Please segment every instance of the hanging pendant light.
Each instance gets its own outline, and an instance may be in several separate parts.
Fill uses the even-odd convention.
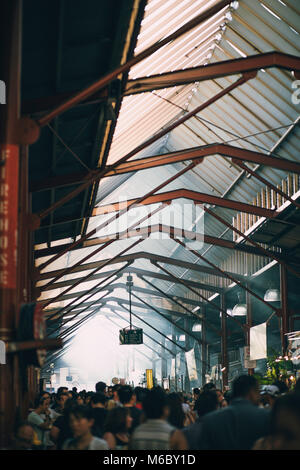
[[[200,332],[202,331],[202,327],[201,323],[195,323],[192,328],[192,331],[195,332]]]
[[[280,302],[281,298],[280,297],[280,291],[277,289],[271,286],[270,285],[267,291],[266,291],[264,296],[264,300],[268,302]]]
[[[232,316],[243,316],[247,315],[247,306],[245,303],[241,303],[240,297],[240,293],[238,293],[238,303],[233,307],[232,312]]]

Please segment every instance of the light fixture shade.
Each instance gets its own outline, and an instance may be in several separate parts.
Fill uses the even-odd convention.
[[[243,316],[247,315],[247,305],[245,304],[239,303],[235,305],[232,310],[232,316]]]
[[[280,292],[279,290],[274,288],[271,288],[267,290],[264,296],[264,300],[268,302],[280,302]]]
[[[195,323],[192,328],[192,331],[195,332],[200,332],[202,331],[202,327],[201,323]]]

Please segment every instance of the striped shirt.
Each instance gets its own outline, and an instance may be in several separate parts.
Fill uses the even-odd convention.
[[[148,419],[146,422],[138,426],[133,433],[132,436],[129,447],[129,449],[138,450],[170,450],[170,440],[171,436],[176,429],[176,428],[165,421],[160,419]]]

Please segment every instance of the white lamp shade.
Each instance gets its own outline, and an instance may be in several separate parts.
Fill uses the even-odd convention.
[[[247,306],[248,305],[239,303],[240,304],[236,304],[232,310],[232,316],[243,316],[247,315]]]
[[[195,323],[192,328],[192,331],[195,332],[201,332],[202,330],[202,325],[199,323]]]
[[[264,300],[268,302],[279,302],[280,300],[280,291],[277,289],[271,288],[267,290],[264,296]]]

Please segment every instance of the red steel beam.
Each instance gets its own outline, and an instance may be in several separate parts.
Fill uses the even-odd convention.
[[[128,238],[132,238],[138,236],[142,236],[146,238],[152,234],[157,232],[169,234],[171,237],[176,236],[192,240],[201,241],[206,244],[211,244],[234,250],[255,254],[261,256],[266,256],[255,248],[248,245],[242,245],[226,239],[214,237],[203,233],[195,232],[171,226],[160,224],[151,224],[151,225],[130,230],[126,230],[112,234],[100,237],[90,239],[82,243],[82,246],[74,248],[79,249],[89,247],[104,243],[112,239],[116,240],[120,240]],[[46,256],[49,256],[57,253],[66,248],[71,246],[71,243],[47,248],[35,250],[35,259]]]
[[[132,66],[140,62],[151,55],[165,45],[181,36],[220,11],[231,3],[231,0],[223,0],[198,15],[187,23],[171,34],[152,45],[128,61],[83,90],[77,93],[72,97],[68,99],[42,118],[37,121],[40,126],[44,126],[54,118],[86,99],[106,86],[121,74],[128,71]]]
[[[181,198],[192,200],[196,203],[206,203],[226,208],[237,211],[253,214],[259,216],[259,217],[272,218],[277,215],[277,211],[256,206],[238,201],[225,199],[223,198],[185,189],[174,190],[153,195],[144,199],[141,204],[145,205],[156,204],[160,202],[167,202]],[[132,200],[95,207],[93,211],[93,216],[106,214],[124,209],[134,204],[138,205],[138,199],[130,199]]]
[[[254,55],[244,58],[233,59],[186,69],[163,73],[146,77],[142,77],[128,81],[126,85],[124,95],[129,95],[147,92],[154,90],[183,85],[190,83],[216,79],[231,75],[242,73],[257,71],[261,69],[275,68],[300,72],[300,57],[275,51],[262,54]]]
[[[111,165],[110,170],[127,161],[132,157],[151,144],[155,142],[188,119],[201,111],[239,86],[245,83],[252,78],[254,78],[254,75],[245,75],[234,83],[222,90],[214,96],[185,115],[169,126],[168,126],[135,148],[130,152],[120,159],[112,166]],[[48,208],[35,215],[35,220],[32,225],[34,229],[39,225],[40,220],[47,216],[55,210],[71,200],[87,188],[93,183],[98,181],[107,173],[107,169],[105,168],[102,170],[96,170],[91,173],[90,177],[84,183]]]
[[[132,267],[128,268],[124,268],[124,273],[131,274],[135,274],[139,277],[144,276],[149,277],[153,279],[158,279],[163,280],[169,282],[174,282],[168,276],[159,273]],[[200,283],[197,281],[192,281],[186,280],[191,286],[201,288],[210,292],[216,293],[216,292],[220,293],[223,292],[223,289],[218,287],[207,284]],[[70,285],[74,284],[79,278],[75,278],[70,280],[57,283],[54,288],[54,285],[48,289],[40,289],[44,292],[58,288],[61,288]],[[95,280],[102,279],[107,274],[113,274],[116,270],[111,270],[104,273],[97,274],[91,277],[90,280]],[[68,296],[64,296],[63,299],[64,299]]]
[[[146,198],[150,196],[157,191],[158,191],[168,184],[172,182],[195,166],[197,162],[192,162],[192,163],[168,179],[149,192],[137,200],[141,202]],[[112,222],[116,220],[123,214],[127,211],[127,208],[126,209],[119,211],[117,215],[112,217],[108,220],[101,224],[89,233],[85,235],[85,239],[103,228],[108,226]],[[64,252],[68,251],[73,247],[78,246],[81,239],[77,240],[79,241],[73,243],[70,248],[64,250],[40,266],[40,270],[43,269],[61,256]],[[87,259],[94,255],[106,247],[114,242],[116,240],[110,240],[101,247],[95,250],[87,256],[78,261],[75,266],[79,265]],[[133,224],[129,229],[133,229],[134,228],[143,222],[148,219],[162,209],[162,206],[159,206],[158,208],[152,211],[144,217],[138,221]],[[66,273],[70,272],[74,266],[66,269],[65,272]],[[59,278],[56,278],[50,282],[52,283]],[[128,206],[129,207],[134,204],[132,204]]]
[[[102,177],[109,177],[143,170],[186,161],[191,160],[208,157],[214,155],[221,155],[225,157],[232,157],[233,163],[238,164],[242,164],[239,162],[247,161],[258,164],[261,164],[285,171],[300,173],[300,164],[287,159],[275,157],[271,155],[232,146],[228,144],[217,143],[164,154],[147,157],[118,164],[117,166],[113,165],[107,165],[105,169],[106,173]],[[92,174],[96,174],[100,170],[94,170],[94,173],[83,172],[60,176],[51,177],[41,181],[34,182],[29,189],[32,191],[40,191],[54,188],[82,183],[89,178]]]
[[[179,228],[159,224],[156,224],[145,227],[138,228],[131,230],[126,230],[105,236],[89,239],[80,246],[75,247],[74,249],[79,249],[104,243],[110,241],[111,239],[118,240],[140,236],[145,238],[149,237],[152,233],[158,232],[162,233],[169,234],[172,239],[175,236],[191,240],[201,241],[206,244],[214,245],[233,250],[256,255],[258,256],[267,257],[267,254],[262,252],[255,247],[244,244],[237,243],[230,240],[215,237],[198,232],[194,232]],[[35,251],[35,258],[37,259],[41,257],[53,255],[59,253],[62,249],[70,248],[71,244],[63,244],[48,248],[41,249]],[[292,261],[300,264],[300,258],[290,258],[282,254],[276,253],[283,261],[287,262]]]
[[[128,254],[123,256],[117,255],[112,258],[104,260],[87,263],[83,265],[79,266],[72,271],[79,272],[87,270],[90,270],[94,268],[101,267],[105,264],[106,265],[117,263],[121,263],[126,262],[130,260],[145,259],[152,261],[155,261],[163,263],[181,267],[187,269],[221,277],[225,277],[224,274],[205,266],[199,265],[171,257],[163,256],[147,252],[134,252],[136,253]],[[38,280],[50,279],[54,276],[58,275],[64,270],[59,269],[57,270],[51,271],[41,274]],[[234,274],[240,279],[244,279],[246,276]],[[85,282],[84,280],[81,282]],[[42,288],[45,286],[41,286]]]

